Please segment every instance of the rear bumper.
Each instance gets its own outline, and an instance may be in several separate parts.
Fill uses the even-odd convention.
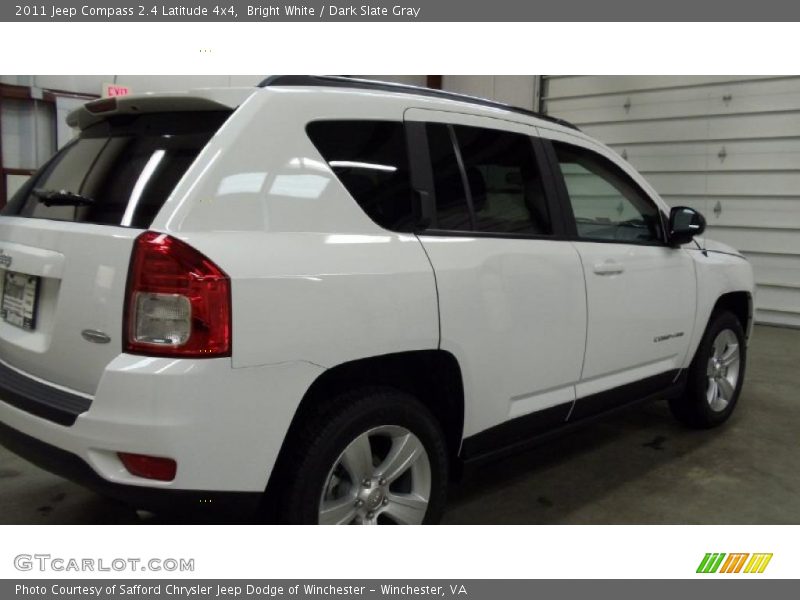
[[[306,390],[324,369],[304,362],[289,362],[281,365],[233,369],[229,359],[178,360],[121,354],[107,366],[89,409],[75,416],[73,425],[62,424],[36,413],[32,405],[9,400],[0,382],[0,421],[3,445],[44,468],[129,503],[151,506],[153,496],[208,499],[212,493],[263,493],[294,413]],[[166,482],[143,479],[127,472],[116,453],[125,452],[172,458],[178,463],[175,480]],[[41,399],[52,402],[44,392],[61,393],[58,389],[43,385]]]
[[[78,456],[20,432],[0,422],[0,444],[36,466],[86,487],[104,496],[118,500],[135,507],[157,511],[188,507],[200,510],[208,510],[228,512],[245,515],[255,512],[261,502],[262,494],[253,492],[224,492],[193,490],[162,489],[114,483],[103,478]]]
[[[90,398],[53,387],[29,377],[5,365],[0,362],[0,399],[24,411],[62,425],[73,425],[79,415],[87,411],[90,407],[92,402]]]

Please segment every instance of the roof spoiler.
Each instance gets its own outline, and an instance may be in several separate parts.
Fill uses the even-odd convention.
[[[67,117],[66,122],[71,127],[76,127],[82,130],[108,118],[117,115],[159,112],[212,111],[232,110],[236,105],[231,105],[223,101],[187,93],[159,93],[112,97],[93,100],[70,112]]]

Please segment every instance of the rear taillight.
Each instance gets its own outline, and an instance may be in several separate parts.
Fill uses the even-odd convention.
[[[230,280],[224,272],[206,257],[182,241],[161,233],[145,232],[136,239],[128,279],[124,327],[125,351],[136,354],[189,357],[195,358],[229,356],[231,351],[231,305]]]

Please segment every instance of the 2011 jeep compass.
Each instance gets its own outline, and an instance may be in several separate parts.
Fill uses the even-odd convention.
[[[0,219],[0,441],[39,465],[140,507],[186,500],[199,506],[260,505],[263,496],[281,521],[295,523],[434,523],[443,512],[448,476],[464,463],[482,461],[525,446],[536,437],[643,398],[666,397],[675,416],[690,427],[714,427],[731,416],[742,385],[752,313],[753,270],[737,251],[702,238],[706,221],[690,207],[668,207],[642,177],[614,152],[562,121],[488,101],[430,90],[332,77],[286,76],[269,78],[259,87],[120,97],[90,102],[68,117],[81,134],[47,162],[9,202]]]

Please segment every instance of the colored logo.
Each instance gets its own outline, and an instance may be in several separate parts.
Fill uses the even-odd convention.
[[[756,553],[752,554],[746,553],[706,553],[696,570],[697,573],[763,573],[773,556],[773,553]]]

